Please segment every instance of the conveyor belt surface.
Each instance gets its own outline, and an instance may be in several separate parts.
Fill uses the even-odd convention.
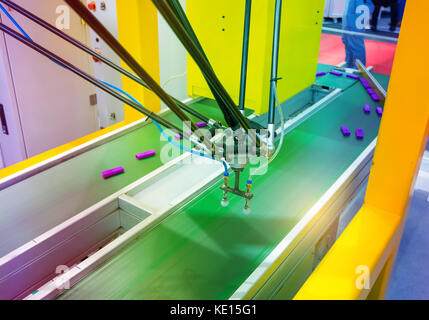
[[[359,82],[354,82],[342,95],[289,133],[286,137],[284,146],[279,155],[271,165],[268,173],[254,178],[254,190],[255,197],[251,202],[251,215],[242,215],[243,199],[231,196],[229,208],[220,207],[222,194],[217,185],[166,219],[154,229],[126,247],[122,252],[62,295],[62,299],[228,299],[251,273],[298,222],[302,217],[377,136],[380,119],[373,110],[370,115],[364,114],[362,107],[366,103],[376,107]],[[342,125],[348,126],[353,135],[345,139],[339,130]],[[359,127],[364,130],[365,138],[359,141],[354,137],[354,130]],[[377,80],[386,88],[388,80],[386,76],[376,75]]]
[[[315,84],[323,86],[325,86],[333,88],[338,88],[344,90],[348,88],[356,83],[356,80],[346,77],[346,73],[342,72],[340,72],[344,74],[341,76],[334,75],[329,73],[329,72],[334,70],[335,66],[323,64],[318,64],[317,72],[327,72],[327,74],[316,78]]]
[[[135,130],[66,161],[34,176],[5,189],[0,192],[0,234],[3,235],[0,244],[0,257],[37,237],[71,217],[95,204],[163,165],[158,156],[139,161],[134,155],[154,148],[159,153],[163,146],[169,142],[160,139],[161,134],[152,123]],[[104,181],[101,172],[119,166],[124,166],[125,173]],[[206,111],[218,121],[220,113],[217,107],[207,105],[202,102],[191,107]],[[164,117],[181,128],[181,122],[174,114],[170,113]],[[197,120],[191,117],[193,121]]]

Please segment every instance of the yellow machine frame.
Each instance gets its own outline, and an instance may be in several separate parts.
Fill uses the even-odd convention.
[[[151,1],[131,0],[126,1],[117,1],[117,12],[119,40],[156,81],[160,82],[159,53],[158,26],[158,17],[156,8]],[[146,108],[154,112],[159,112],[161,108],[161,101],[154,93],[138,84],[124,75],[122,78],[123,85],[123,89],[145,105]],[[125,118],[142,118],[143,114],[125,105]],[[122,62],[122,66],[130,70],[126,64]]]
[[[420,38],[429,10],[429,2],[425,0],[414,0],[407,3],[383,116],[371,171],[364,205],[315,270],[295,297],[295,299],[380,299],[384,297],[395,261],[416,179],[429,133],[429,101],[423,97],[426,89],[429,70],[429,44]]]

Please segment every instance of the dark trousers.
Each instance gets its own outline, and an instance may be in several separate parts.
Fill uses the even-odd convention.
[[[390,7],[391,15],[391,26],[396,27],[396,26],[398,22],[398,2],[397,0],[395,1],[384,1],[387,2],[382,4],[378,1],[373,1],[374,3],[374,11],[372,15],[371,24],[371,26],[376,27],[378,22],[378,18],[380,11],[381,6]]]

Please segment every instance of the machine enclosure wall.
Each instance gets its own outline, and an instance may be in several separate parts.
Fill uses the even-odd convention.
[[[278,77],[283,78],[278,83],[279,100],[284,101],[312,85],[315,79],[323,16],[324,0],[309,0],[304,2],[299,0],[283,1],[281,28]],[[245,2],[223,0],[213,1],[187,0],[187,13],[190,21],[217,75],[231,96],[237,104],[239,95],[242,46]],[[252,6],[246,98],[246,108],[253,109],[258,114],[262,114],[268,111],[272,45],[273,41],[274,9],[275,1],[253,1]],[[188,93],[191,97],[200,96],[213,98],[211,93],[201,73],[192,58],[188,55]]]
[[[0,38],[0,44],[2,84],[0,88],[0,102],[4,107],[6,115],[6,120],[10,129],[9,136],[0,132],[0,146],[4,166],[9,166],[18,162],[97,131],[99,127],[97,112],[97,105],[91,105],[89,97],[95,93],[93,86],[7,35],[2,34]],[[8,11],[29,35],[33,40],[90,74],[94,74],[92,60],[89,56],[40,27],[13,10]],[[62,0],[45,0],[42,5],[37,1],[14,0],[18,5],[32,12],[52,25],[56,25],[56,20],[59,16],[55,9],[65,4]],[[88,30],[75,13],[70,12],[70,29],[64,31],[69,35],[84,43],[89,45],[89,34]],[[10,28],[17,30],[10,20],[1,12],[1,21]]]

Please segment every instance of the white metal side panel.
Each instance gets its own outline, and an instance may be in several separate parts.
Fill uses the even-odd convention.
[[[184,100],[188,99],[187,88],[187,77],[186,73],[187,69],[187,54],[185,49],[164,19],[158,12],[159,47],[160,71],[160,82],[163,88],[171,95],[180,100]],[[186,9],[186,0],[181,0],[180,2],[183,8]],[[167,108],[163,102],[162,105],[162,110]]]
[[[11,68],[12,76],[27,154],[30,157],[81,137],[99,129],[97,111],[97,106],[90,106],[89,96],[95,93],[94,87],[75,75],[30,49],[16,40],[6,36],[6,44]],[[89,57],[77,49],[11,10],[11,13],[32,38],[37,42],[78,67],[91,74],[93,73],[92,64]],[[54,25],[58,16],[56,10],[59,5],[64,5],[64,1],[58,0],[30,1],[17,0],[18,4]],[[70,9],[70,30],[63,30],[83,43],[88,43],[89,37],[87,28],[82,23],[80,18]],[[16,30],[3,14],[3,22]]]

